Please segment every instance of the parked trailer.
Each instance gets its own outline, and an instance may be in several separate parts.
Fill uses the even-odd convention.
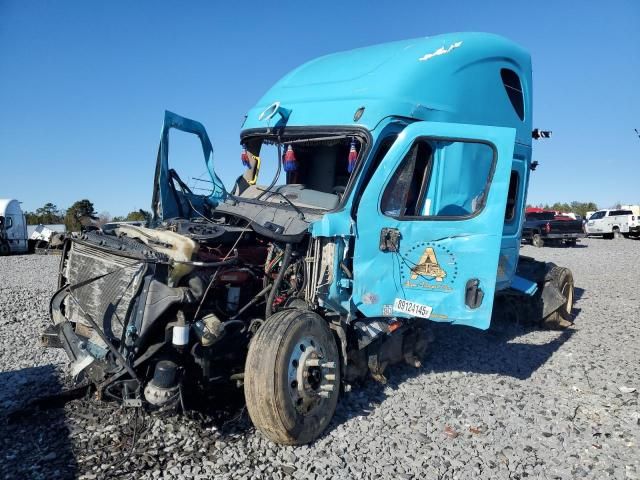
[[[124,405],[163,408],[200,401],[213,406],[227,389],[243,388],[250,418],[261,432],[276,443],[305,444],[320,436],[333,417],[338,398],[352,383],[370,377],[384,383],[387,365],[402,361],[418,367],[430,344],[430,321],[488,329],[495,305],[513,305],[509,318],[526,318],[557,329],[572,325],[573,277],[568,269],[518,256],[531,165],[531,138],[545,135],[532,130],[531,59],[525,50],[500,36],[477,33],[456,33],[374,46],[326,56],[303,65],[282,78],[247,114],[241,135],[243,172],[228,190],[215,174],[212,144],[202,124],[166,111],[160,142],[152,201],[155,228],[121,225],[111,235],[90,231],[66,242],[59,276],[60,288],[51,301],[52,326],[42,338],[47,345],[64,347],[70,359],[72,376],[93,382],[101,398],[119,399]],[[207,195],[194,194],[168,163],[168,139],[171,128],[199,136],[213,191]],[[258,184],[260,159],[266,145],[277,147],[277,174],[265,185]],[[277,185],[283,171],[285,184]]]
[[[15,199],[0,199],[0,255],[7,255],[13,253],[24,253],[28,251],[27,232],[26,220],[19,201]]]

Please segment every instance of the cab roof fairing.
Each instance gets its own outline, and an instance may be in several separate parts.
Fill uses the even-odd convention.
[[[429,37],[388,43],[327,55],[310,61],[288,73],[269,90],[247,114],[243,129],[249,130],[280,126],[275,117],[270,121],[259,120],[260,114],[277,101],[290,112],[286,126],[356,125],[373,130],[383,118],[393,116],[432,121],[512,127],[516,129],[516,142],[531,146],[532,115],[531,64],[530,55],[518,45],[500,36],[484,33],[452,33]],[[520,78],[524,95],[524,121],[519,119],[507,96],[500,74],[502,67],[516,72]],[[354,114],[359,107],[366,107],[360,121],[354,121]]]

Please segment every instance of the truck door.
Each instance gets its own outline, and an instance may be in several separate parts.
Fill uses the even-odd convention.
[[[427,122],[417,122],[406,127],[384,158],[365,189],[357,209],[357,229],[354,254],[353,302],[358,310],[367,316],[421,317],[486,329],[490,325],[516,129],[510,128]]]
[[[165,110],[165,115],[157,158],[152,200],[152,212],[154,221],[162,220],[175,217],[188,218],[200,216],[207,213],[207,208],[214,206],[227,194],[222,182],[216,174],[213,165],[213,147],[204,126],[199,122],[181,116]],[[171,128],[195,135],[199,138],[202,147],[204,164],[210,177],[211,191],[209,195],[196,194],[187,186],[188,178],[181,179],[178,173],[169,166],[169,133]]]

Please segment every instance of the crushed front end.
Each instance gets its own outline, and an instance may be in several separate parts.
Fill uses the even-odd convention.
[[[223,384],[231,387],[236,379],[241,379],[251,329],[258,328],[255,319],[263,316],[264,310],[264,291],[264,267],[268,257],[272,257],[272,268],[277,272],[276,249],[242,226],[194,223],[183,220],[165,224],[157,229],[123,226],[115,234],[88,233],[68,239],[63,253],[58,290],[51,300],[50,309],[53,324],[43,337],[45,344],[64,348],[71,362],[70,371],[77,382],[86,381],[96,386],[99,396],[119,400],[131,406],[140,406],[143,400],[154,406],[175,404],[186,390],[207,393],[213,392],[212,385]]]

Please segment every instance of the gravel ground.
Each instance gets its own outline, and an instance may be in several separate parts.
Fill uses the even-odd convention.
[[[269,442],[252,428],[243,409],[223,423],[209,417],[156,417],[82,400],[8,422],[6,413],[35,395],[60,390],[67,382],[64,370],[67,361],[61,351],[42,351],[36,339],[47,323],[48,301],[55,287],[58,257],[25,256],[0,258],[0,474],[5,478],[212,478],[488,478],[616,478],[640,478],[640,408],[637,401],[640,388],[640,241],[588,239],[576,248],[523,248],[523,253],[572,268],[576,284],[576,326],[563,332],[542,331],[525,325],[503,324],[487,332],[438,324],[433,353],[421,369],[398,367],[391,369],[387,386],[371,382],[345,395],[326,434],[312,445],[303,447],[280,447]]]

